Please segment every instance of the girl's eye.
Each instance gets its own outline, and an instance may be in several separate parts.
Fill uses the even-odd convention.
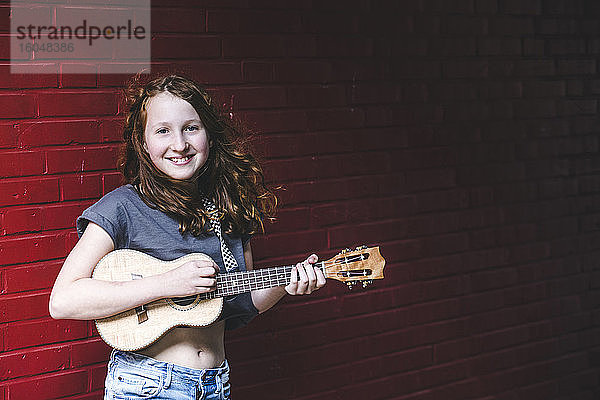
[[[199,129],[199,127],[194,125],[190,125],[192,126],[187,126],[185,129],[185,130],[190,131],[195,131]]]
[[[156,133],[160,134],[164,134],[168,133],[168,129],[166,128],[161,128],[157,130]]]

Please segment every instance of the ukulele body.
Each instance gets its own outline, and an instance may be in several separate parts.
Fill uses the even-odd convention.
[[[223,305],[223,297],[204,299],[200,296],[192,296],[184,298],[177,299],[166,298],[157,300],[139,307],[109,317],[96,320],[96,327],[103,340],[113,348],[125,351],[134,351],[149,346],[171,329],[177,326],[184,326],[197,327],[206,326],[216,321],[221,313]],[[100,260],[93,273],[92,278],[107,281],[128,281],[160,274],[178,267],[187,261],[202,260],[213,261],[210,257],[202,253],[193,253],[171,261],[162,261],[139,251],[127,249],[120,249],[109,253]]]

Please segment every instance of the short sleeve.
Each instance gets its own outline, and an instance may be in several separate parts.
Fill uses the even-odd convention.
[[[118,195],[113,191],[85,210],[76,220],[76,227],[78,236],[81,237],[90,222],[95,223],[107,232],[111,238],[116,249],[118,249],[126,247],[127,235],[126,228],[127,230],[127,215]]]
[[[222,314],[223,315],[227,316],[226,323],[226,330],[233,330],[247,325],[252,319],[258,315],[258,311],[252,302],[251,293],[247,292],[233,296],[229,296],[224,299]]]
[[[248,242],[249,242],[252,237],[252,235],[250,234],[243,234],[241,235],[242,247],[244,248]]]

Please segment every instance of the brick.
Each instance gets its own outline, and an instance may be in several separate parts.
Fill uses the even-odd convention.
[[[202,84],[209,86],[213,85],[232,84],[238,84],[243,82],[241,62],[188,61],[177,66],[177,70],[194,80]]]
[[[253,33],[295,33],[301,31],[301,15],[295,12],[290,12],[286,10],[282,11],[264,10],[259,10],[241,13],[233,11],[211,10],[207,11],[207,32],[225,32],[230,33],[234,32]]]
[[[2,94],[0,97],[0,118],[27,118],[36,116],[36,100],[34,96],[30,94]]]
[[[487,62],[482,60],[464,61],[455,61],[451,60],[446,62],[442,65],[442,73],[444,77],[451,78],[483,78],[488,76],[488,66]]]
[[[316,106],[333,107],[346,105],[346,91],[344,87],[340,85],[328,85],[312,86],[302,85],[304,86],[292,87],[287,87],[287,105],[295,107],[312,107]],[[362,98],[364,99],[363,94],[356,94],[355,102]]]
[[[13,379],[21,377],[34,375],[61,370],[67,367],[69,360],[69,353],[67,347],[58,347],[54,348],[6,353],[0,356],[0,377],[5,377],[9,379]]]
[[[534,59],[530,60],[521,60],[516,62],[514,68],[515,76],[535,77],[544,76],[552,76],[556,74],[556,69],[554,61],[541,59]]]
[[[256,136],[252,138],[252,145],[253,151],[259,154],[263,159],[267,157],[271,158],[292,157],[297,157],[314,154],[316,146],[315,139],[315,135],[301,133],[301,134],[267,135]]]
[[[94,339],[84,342],[79,342],[75,344],[71,345],[70,351],[71,355],[71,367],[75,368],[91,364],[108,361],[110,356],[111,348],[99,339]]]
[[[546,40],[546,54],[550,56],[576,55],[585,54],[586,52],[586,44],[585,40],[581,39],[556,39],[552,40]]]
[[[222,99],[225,109],[234,111],[247,109],[268,108],[278,108],[283,106],[286,102],[285,88],[281,87],[271,87],[267,88],[257,87],[248,87],[244,88],[238,88],[230,90],[220,89],[217,93],[212,96],[214,100]]]
[[[58,65],[53,63],[35,64],[23,64],[15,63],[13,67],[25,70],[32,70],[36,72],[35,74],[14,74],[10,72],[12,66],[5,64],[0,64],[0,88],[7,88],[19,89],[26,88],[56,88],[58,85]]]
[[[273,224],[265,224],[265,228],[268,233],[283,232],[291,232],[305,230],[310,227],[310,210],[307,208],[295,208],[293,209],[283,209],[278,211],[276,215],[276,222]]]
[[[106,115],[115,115],[117,111],[117,97],[114,92],[110,92],[92,91],[94,92],[83,91],[71,92],[62,91],[53,93],[41,93],[39,96],[39,110],[40,116],[73,116]]]
[[[58,180],[53,178],[51,179],[38,179],[32,179],[6,180],[0,183],[0,206],[28,204],[50,202],[58,200]]]
[[[351,176],[366,175],[390,172],[390,161],[387,153],[356,153],[343,156],[341,155],[326,157],[317,157],[316,164],[317,171],[316,175],[319,179],[324,178],[329,178],[345,176]]]
[[[317,49],[317,40],[315,36],[295,35],[288,35],[283,37],[284,48],[285,54],[285,58],[309,58],[316,57]]]
[[[361,110],[353,108],[342,108],[344,109],[339,109],[324,111],[316,110],[307,112],[309,130],[319,130],[353,128],[358,128],[363,126],[365,117],[363,112]]]
[[[268,183],[276,182],[280,183],[292,180],[308,180],[316,178],[316,164],[305,158],[297,158],[295,159],[289,159],[264,162],[263,165],[265,172],[265,178]]]
[[[46,207],[42,207],[41,212],[43,229],[47,230],[56,229],[63,229],[74,228],[75,224],[75,220],[83,211],[83,210],[91,205],[93,201],[89,201],[81,203],[64,203],[57,205],[51,205]]]
[[[27,151],[13,151],[9,152],[0,152],[0,178],[9,177],[35,175],[42,175],[45,171],[45,165],[44,154],[41,152]]]
[[[566,86],[564,81],[531,81],[523,83],[523,97],[531,98],[532,97],[552,97],[552,98],[565,96],[566,90]]]
[[[269,82],[273,81],[274,69],[274,64],[269,62],[265,62],[243,61],[242,64],[243,78],[245,82]]]
[[[529,17],[503,16],[497,14],[494,18],[490,19],[489,26],[489,33],[493,35],[502,36],[506,35],[509,36],[516,36],[533,35],[535,31],[533,18]]]
[[[19,146],[24,148],[50,145],[64,145],[76,143],[90,143],[99,141],[99,127],[98,123],[92,120],[72,120],[70,121],[49,121],[20,124],[18,128],[18,140]]]
[[[327,36],[323,35],[317,37],[316,48],[316,53],[317,57],[369,57],[374,55],[374,44],[371,38],[360,35],[348,35],[343,38],[339,38],[338,36]]]
[[[404,234],[402,226],[399,221],[387,221],[384,223],[380,222],[350,226],[341,226],[330,230],[329,235],[329,239],[330,245],[334,248],[340,248],[357,245],[357,241],[361,238],[368,237],[371,243],[380,243],[389,240],[402,238]]]
[[[19,295],[6,295],[0,297],[0,316],[2,317],[2,321],[9,322],[44,317],[48,315],[48,308],[49,294],[33,294],[25,295],[21,294]]]
[[[289,82],[298,83],[306,83],[310,82],[323,83],[331,81],[333,72],[331,63],[322,61],[298,61],[294,62],[286,62],[276,63],[274,66],[274,77],[275,81],[285,83]]]
[[[100,136],[102,142],[115,142],[123,140],[122,136],[124,121],[119,119],[120,120],[105,120],[101,121],[100,126]]]
[[[331,10],[327,11],[322,11],[318,13],[308,14],[303,20],[304,27],[303,31],[308,32],[321,34],[326,33],[356,33],[359,25],[360,17],[356,15],[339,13],[339,10]]]
[[[272,257],[293,254],[303,254],[309,252],[315,252],[325,247],[327,243],[326,233],[321,231],[304,231],[299,232],[271,235],[264,237],[257,237],[253,239],[253,249],[258,254],[267,254]]]
[[[11,398],[19,399],[34,398],[41,400],[48,400],[77,394],[85,392],[87,387],[87,375],[86,371],[69,371],[62,373],[56,373],[50,374],[40,377],[34,377],[30,379],[17,381],[9,384],[9,391]]]
[[[0,240],[0,259],[3,264],[13,264],[51,259],[65,256],[64,240],[65,240],[64,234],[46,234],[34,235],[12,238],[4,238]]]
[[[423,191],[427,189],[439,189],[451,187],[454,187],[457,180],[457,175],[453,170],[447,169],[428,169],[430,170],[412,171],[407,172],[407,185],[406,190],[410,192],[415,191]]]
[[[60,87],[66,88],[85,87],[97,87],[97,79],[98,67],[92,64],[78,63],[62,63],[60,70]]]
[[[118,146],[106,146],[100,147],[84,146],[76,148],[62,148],[54,150],[49,150],[46,152],[48,173],[52,174],[78,171],[83,173],[84,172],[109,169],[113,169],[116,167],[119,148]]]
[[[151,7],[152,33],[201,33],[206,31],[206,11],[199,7],[185,8],[179,8],[175,11],[170,7],[166,8],[158,7]]]
[[[221,54],[221,43],[219,39],[215,37],[172,35],[167,36],[163,34],[158,35],[154,35],[151,42],[152,60],[180,59],[203,59],[218,58]],[[194,51],[190,52],[191,48]],[[225,50],[225,43],[223,47]]]
[[[499,0],[499,10],[507,14],[536,15],[540,15],[542,6],[541,0],[535,0],[527,2],[523,2],[516,0]]]
[[[234,58],[246,58],[250,57],[255,58],[276,57],[280,57],[284,55],[284,44],[282,36],[274,35],[242,35],[244,36],[232,38],[226,37],[222,40],[222,49],[223,57],[227,59]]]
[[[16,147],[17,143],[17,132],[18,124],[14,123],[15,124],[10,123],[6,124],[0,124],[0,148],[12,147]]]
[[[585,75],[594,74],[596,71],[596,61],[592,59],[586,59],[570,60],[558,60],[558,66],[557,73],[560,75]]]
[[[123,184],[124,184],[122,175],[119,173],[103,173],[102,176],[102,195],[104,195],[115,189]]]
[[[305,131],[307,128],[307,116],[305,112],[301,111],[295,111],[284,110],[280,111],[246,112],[242,114],[241,119],[252,126],[253,125],[259,127],[260,131],[266,133],[274,132]]]
[[[111,62],[109,63],[102,63],[97,66],[97,87],[104,88],[109,88],[114,87],[119,91],[128,85],[132,78],[132,74],[126,74],[122,71],[142,71],[139,73],[143,76],[147,73],[144,69],[149,67],[145,63],[127,62]],[[153,65],[152,65],[156,70],[161,70]],[[121,59],[127,58],[124,54]],[[117,104],[122,105],[119,101]]]
[[[101,175],[97,174],[82,174],[65,176],[60,178],[61,200],[76,200],[85,199],[100,198],[102,191],[102,184]]]
[[[506,55],[521,55],[522,50],[521,45],[521,39],[514,38],[480,38],[477,45],[478,53],[483,56]]]
[[[107,373],[107,367],[104,363],[103,365],[91,367],[89,371],[90,389],[97,392],[89,394],[89,400],[92,400],[102,398],[104,395],[104,386]],[[84,400],[83,398],[80,400]]]
[[[2,227],[4,234],[12,234],[29,231],[40,231],[42,228],[42,223],[40,218],[41,210],[39,207],[28,207],[26,208],[10,208],[2,212],[4,216],[2,224]]]
[[[45,263],[28,264],[22,267],[15,267],[5,270],[4,277],[5,293],[11,293],[26,291],[48,289],[52,287],[62,265],[62,261],[50,261]]]

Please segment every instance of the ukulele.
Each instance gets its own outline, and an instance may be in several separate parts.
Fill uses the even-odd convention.
[[[185,297],[159,299],[145,305],[104,318],[95,321],[97,329],[102,339],[113,348],[125,351],[135,351],[149,346],[171,329],[178,326],[200,327],[209,325],[217,320],[222,310],[224,297],[254,290],[279,286],[288,284],[293,265],[247,271],[217,274],[216,279],[216,291]],[[141,252],[129,249],[120,249],[109,253],[101,259],[93,271],[92,278],[109,281],[126,281],[156,275],[178,267],[187,262],[197,260],[213,260],[204,253],[193,253],[171,261],[163,261]],[[362,246],[354,250],[346,249],[330,259],[313,264],[321,269],[326,277],[347,283],[350,289],[360,282],[364,288],[375,279],[382,279],[385,261],[381,255],[378,247],[369,248]]]

